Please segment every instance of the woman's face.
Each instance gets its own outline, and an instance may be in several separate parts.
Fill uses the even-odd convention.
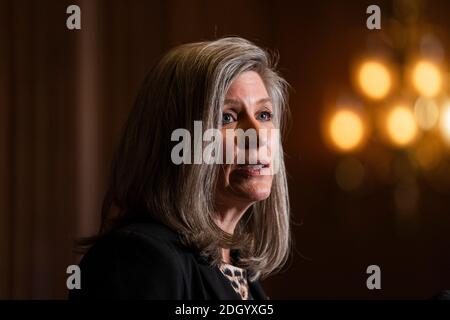
[[[270,144],[271,136],[270,129],[275,128],[272,119],[272,104],[264,84],[259,74],[253,71],[248,71],[243,73],[234,80],[227,92],[222,110],[222,137],[225,155],[227,130],[236,134],[236,129],[248,130],[258,133],[265,131],[269,134],[258,136],[257,145],[252,145],[247,142],[242,149],[237,146],[237,139],[235,135],[232,144],[235,150],[233,163],[223,165],[219,179],[216,197],[218,201],[231,205],[249,204],[266,199],[270,195],[273,177],[271,173]],[[238,162],[237,153],[244,152],[245,156],[245,163]],[[253,159],[257,159],[256,166]],[[250,161],[254,165],[249,165]]]

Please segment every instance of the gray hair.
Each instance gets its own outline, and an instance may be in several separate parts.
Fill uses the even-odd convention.
[[[177,232],[185,244],[197,249],[215,265],[221,262],[220,247],[239,251],[238,265],[250,271],[252,280],[269,275],[284,265],[291,250],[290,223],[290,212],[287,181],[281,144],[278,160],[281,168],[273,178],[271,194],[268,198],[252,205],[241,219],[232,235],[221,230],[214,221],[214,194],[221,166],[212,164],[173,164],[170,158],[172,145],[170,137],[172,131],[178,128],[187,128],[192,134],[194,120],[202,120],[204,130],[220,127],[225,96],[233,80],[245,71],[255,71],[260,75],[272,100],[274,111],[274,125],[283,131],[288,110],[287,103],[287,82],[279,76],[274,69],[277,61],[266,51],[246,40],[238,37],[227,37],[215,41],[191,43],[174,48],[157,63],[147,76],[126,124],[113,164],[109,187],[102,211],[102,229],[106,230],[119,220],[141,211],[151,215]],[[113,207],[117,209],[114,217],[111,212]]]

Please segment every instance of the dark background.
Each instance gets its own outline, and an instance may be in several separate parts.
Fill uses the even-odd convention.
[[[406,218],[399,213],[394,202],[395,178],[384,182],[371,177],[371,150],[378,150],[389,167],[399,153],[373,143],[355,155],[366,165],[366,178],[361,188],[351,192],[342,191],[335,182],[335,167],[342,157],[324,144],[320,129],[324,108],[340,89],[350,87],[349,69],[355,56],[367,48],[367,36],[380,31],[370,31],[365,27],[367,6],[376,2],[382,9],[382,27],[392,13],[392,1],[169,1],[96,1],[46,1],[0,0],[0,298],[66,298],[66,267],[77,262],[80,257],[71,251],[75,237],[95,234],[110,159],[122,126],[148,68],[168,49],[178,44],[230,35],[242,36],[263,47],[278,51],[281,57],[279,67],[281,73],[291,84],[292,127],[286,140],[287,165],[297,250],[285,271],[264,281],[263,285],[271,299],[354,298],[371,299],[428,298],[444,288],[450,288],[450,200],[448,178],[437,191],[417,173],[420,197],[415,208]],[[447,41],[450,34],[450,3],[444,0],[424,2],[423,18],[437,26]],[[72,4],[80,5],[82,29],[74,32],[66,28],[66,7]],[[372,264],[381,266],[381,290],[370,291],[366,287],[366,267]]]

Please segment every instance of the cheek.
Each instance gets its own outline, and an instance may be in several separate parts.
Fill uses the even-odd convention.
[[[234,156],[236,151],[235,148],[235,144],[234,133],[232,129],[228,128],[227,129],[223,129],[221,130],[222,138],[222,160],[224,164],[230,164],[230,161],[234,161]],[[228,140],[227,137],[227,130],[228,132]],[[227,144],[228,142],[229,146],[227,148]],[[223,168],[226,169],[228,168]]]

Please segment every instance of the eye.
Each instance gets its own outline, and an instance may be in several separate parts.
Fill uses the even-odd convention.
[[[264,111],[260,113],[257,117],[258,120],[264,121],[268,121],[272,120],[272,113],[267,111]]]
[[[223,113],[222,116],[222,123],[223,125],[231,123],[235,120],[234,119],[231,113]]]

